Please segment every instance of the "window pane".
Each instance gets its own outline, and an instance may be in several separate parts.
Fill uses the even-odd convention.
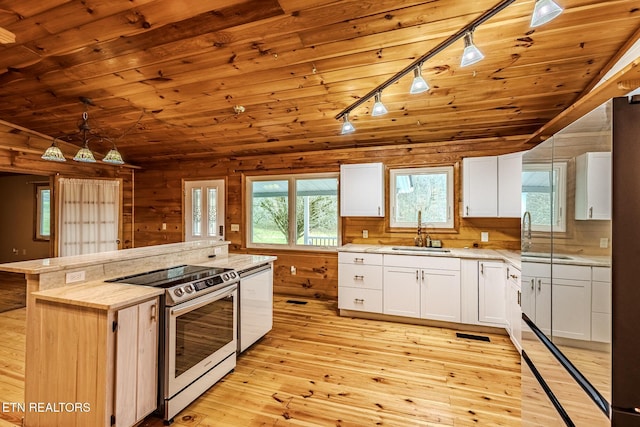
[[[209,188],[207,193],[208,213],[208,236],[216,236],[217,222],[217,188]]]
[[[200,188],[194,188],[192,191],[192,235],[196,236],[200,236],[202,232],[202,192]]]
[[[552,226],[559,231],[564,231],[564,226],[562,219],[561,210],[564,203],[562,199],[564,194],[563,181],[564,168],[560,166],[550,169],[550,166],[540,165],[525,165],[527,169],[522,172],[522,212],[530,212],[532,230],[539,231],[550,231]]]
[[[39,192],[39,233],[39,237],[50,237],[50,189],[40,189]]]
[[[284,180],[278,180],[276,181],[255,181],[251,183],[252,187],[252,196],[251,205],[252,209],[251,222],[252,235],[251,238],[252,243],[275,244],[288,244],[288,230],[289,224],[288,181]]]
[[[448,175],[443,172],[441,173],[413,174],[399,174],[395,175],[395,207],[394,218],[396,223],[412,223],[417,225],[418,211],[422,211],[422,222],[426,224],[433,223],[446,223],[448,219],[447,181]]]
[[[296,244],[314,246],[338,246],[338,201],[337,196],[338,180],[334,178],[319,178],[317,179],[297,179],[296,184]]]

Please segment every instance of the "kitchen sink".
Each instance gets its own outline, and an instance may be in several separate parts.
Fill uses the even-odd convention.
[[[522,253],[522,257],[525,258],[531,258],[548,259],[550,258],[558,260],[569,260],[573,259],[572,257],[565,255],[556,255],[554,254],[551,258],[551,254],[545,253]]]
[[[396,246],[391,248],[391,250],[398,251],[413,251],[417,252],[438,253],[449,253],[450,251],[449,249],[429,247],[406,246]]]

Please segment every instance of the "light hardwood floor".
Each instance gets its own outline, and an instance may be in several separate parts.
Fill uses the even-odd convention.
[[[175,417],[174,426],[184,427],[301,426],[471,426],[514,426],[520,424],[520,358],[506,335],[485,334],[492,342],[456,338],[456,330],[350,318],[337,316],[337,302],[310,300],[305,305],[289,304],[285,296],[276,296],[274,304],[274,329],[264,338],[240,356],[235,370]],[[2,359],[16,366],[20,374],[0,370],[0,400],[21,400],[14,384],[10,394],[5,393],[5,384],[13,376],[16,383],[23,374],[23,355],[13,353]],[[7,326],[21,316],[24,323],[24,310],[0,314],[0,336],[5,343],[10,338],[24,345],[24,331],[9,331]],[[149,418],[142,425],[146,427],[160,427],[161,420]]]
[[[20,308],[25,307],[26,303],[26,281],[23,274],[4,272],[0,272],[0,312],[3,312]]]

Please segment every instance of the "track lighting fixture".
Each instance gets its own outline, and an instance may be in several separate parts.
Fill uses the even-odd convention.
[[[476,63],[482,60],[484,56],[480,50],[474,45],[473,40],[473,31],[468,31],[464,36],[464,49],[460,65],[461,67],[465,67]]]
[[[429,86],[421,74],[421,64],[414,68],[414,78],[410,90],[410,94],[416,94],[424,92],[429,90]]]
[[[375,96],[374,98],[375,100],[371,115],[375,117],[383,115],[388,113],[387,109],[384,105],[381,100],[381,92],[378,92]]]
[[[547,23],[554,19],[562,13],[563,9],[556,3],[552,0],[536,0],[534,7],[534,10],[532,14],[530,26],[534,28]]]
[[[355,127],[350,122],[348,117],[348,113],[343,116],[343,123],[342,125],[341,134],[349,134],[354,132],[355,131]]]

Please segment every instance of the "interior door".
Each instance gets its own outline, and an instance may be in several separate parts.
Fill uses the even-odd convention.
[[[184,181],[184,203],[183,207],[184,217],[184,227],[185,233],[184,240],[189,241],[209,239],[225,240],[224,214],[225,206],[225,184],[224,180],[207,180],[205,181]]]

